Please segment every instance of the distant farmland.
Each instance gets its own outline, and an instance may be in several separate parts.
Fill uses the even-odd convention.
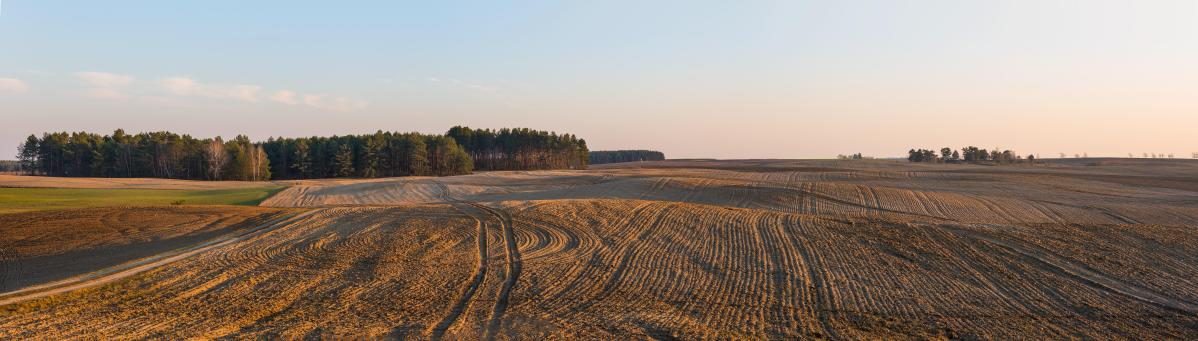
[[[588,170],[500,171],[461,176],[291,181],[256,207],[228,207],[74,208],[0,215],[6,269],[26,269],[106,255],[98,261],[40,271],[43,281],[11,280],[0,300],[0,339],[55,339],[82,336],[136,338],[319,338],[508,339],[575,338],[598,339],[1070,339],[1198,339],[1198,236],[1198,161],[1105,159],[1046,161],[1008,165],[940,164],[874,160],[818,161],[758,160],[734,161],[705,160],[651,161],[598,166]],[[68,221],[96,238],[62,235]],[[157,187],[183,190],[189,183],[155,179]],[[31,179],[0,177],[0,186]],[[91,187],[101,180],[69,179]],[[274,191],[260,186],[239,191]]]

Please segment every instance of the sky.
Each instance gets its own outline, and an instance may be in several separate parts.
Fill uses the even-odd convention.
[[[1198,151],[1198,1],[1142,0],[880,1],[376,1],[95,1],[5,0],[0,8],[0,159],[11,159],[23,137],[48,131],[171,131],[200,137],[246,135],[261,141],[269,137],[372,133],[377,130],[442,133],[454,124],[480,128],[523,127],[573,133],[586,139],[592,150],[655,149],[673,158],[826,158],[858,152],[877,157],[905,156],[907,149],[974,146],[1015,150],[1020,154],[1112,156],[1173,153],[1184,158]]]

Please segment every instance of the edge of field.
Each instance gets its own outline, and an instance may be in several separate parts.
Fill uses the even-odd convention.
[[[48,210],[99,207],[157,206],[166,205],[224,205],[257,206],[263,201],[275,195],[288,187],[274,184],[268,186],[240,188],[214,189],[125,189],[30,187],[0,187],[0,214]]]

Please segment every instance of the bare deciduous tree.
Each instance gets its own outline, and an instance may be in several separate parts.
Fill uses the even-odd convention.
[[[250,174],[252,178],[249,180],[257,181],[266,180],[265,174],[262,173],[267,164],[267,158],[263,148],[260,144],[256,146],[251,146],[250,152],[248,153],[250,166],[251,167]]]
[[[220,137],[217,137],[207,143],[203,150],[205,159],[207,166],[206,172],[211,180],[218,180],[224,168],[228,161],[228,156],[224,148],[224,144]]]

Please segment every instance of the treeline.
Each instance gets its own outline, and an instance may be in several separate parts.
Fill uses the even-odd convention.
[[[861,153],[855,153],[850,155],[838,154],[837,157],[838,160],[871,160],[875,157],[865,156]]]
[[[469,155],[451,138],[445,136],[379,131],[370,135],[356,135],[325,137],[287,138],[270,138],[263,144],[268,157],[271,171],[276,179],[296,179],[354,177],[369,178],[403,176],[440,176],[470,174],[473,164]]]
[[[437,176],[468,174],[474,169],[492,170],[579,169],[587,167],[589,155],[585,141],[573,135],[524,128],[491,130],[454,127],[445,135],[432,135],[378,131],[374,134],[299,138],[271,138],[264,142],[252,142],[245,135],[226,142],[219,137],[202,139],[166,132],[128,134],[118,128],[111,136],[82,132],[45,133],[40,138],[32,134],[18,148],[18,159],[13,167],[30,174],[75,177],[142,177],[214,180],[254,180],[352,177]]]
[[[13,173],[21,171],[20,162],[13,160],[0,160],[0,173]]]
[[[658,151],[644,150],[618,150],[614,151],[596,151],[590,152],[589,160],[590,164],[597,164],[644,161],[658,161],[665,160],[664,153]]]
[[[1031,162],[1035,162],[1035,156],[1030,154],[1025,158],[1010,150],[987,150],[972,146],[968,146],[957,150],[947,147],[942,148],[938,151],[926,149],[909,149],[908,161],[913,162],[947,162],[951,163],[966,162],[979,162],[986,161],[1000,163]]]
[[[111,135],[101,135],[84,132],[70,132],[46,133],[39,137],[31,134],[18,148],[18,160],[21,169],[28,173],[55,176],[80,177],[145,177],[183,179],[223,180],[265,180],[271,178],[266,155],[261,143],[252,143],[245,135],[226,142],[220,138],[198,139],[188,135],[180,135],[168,132],[140,133],[132,136],[119,129]]]
[[[464,148],[474,163],[474,170],[528,170],[551,169],[584,169],[588,164],[588,150],[585,141],[571,134],[559,134],[553,132],[534,130],[526,128],[476,129],[456,125],[445,134]]]

